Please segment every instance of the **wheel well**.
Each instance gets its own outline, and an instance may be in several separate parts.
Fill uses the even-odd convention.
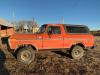
[[[35,50],[36,50],[38,49],[34,46],[32,45],[28,45],[30,46]]]
[[[82,47],[82,48],[86,48],[85,47],[82,43],[77,43],[79,44],[75,44]]]
[[[32,47],[34,49],[32,50],[37,50],[35,46],[29,44],[27,45],[21,45],[17,48],[13,54],[16,58],[17,56],[17,54],[20,49],[26,47]]]
[[[85,47],[82,43],[78,43],[73,45],[72,44],[71,49],[77,45],[83,47],[81,48],[85,49]]]

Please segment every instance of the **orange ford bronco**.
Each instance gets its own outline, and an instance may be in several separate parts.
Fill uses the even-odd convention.
[[[45,51],[50,51],[48,50],[52,51],[66,49],[64,50],[69,51],[70,54],[73,59],[79,59],[84,55],[84,51],[89,48],[93,48],[94,46],[94,38],[90,33],[88,27],[83,25],[78,25],[62,24],[45,24],[40,27],[39,31],[33,34],[15,34],[11,36],[10,37],[8,40],[9,46],[11,50],[15,53],[16,53],[16,58],[21,62],[28,64],[32,61],[34,60],[36,52]]]

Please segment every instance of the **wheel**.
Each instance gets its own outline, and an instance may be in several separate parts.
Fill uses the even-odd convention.
[[[22,63],[26,64],[30,64],[33,60],[34,62],[35,56],[35,51],[30,47],[24,47],[20,49],[17,54],[17,60],[21,62]]]
[[[71,51],[71,57],[74,59],[79,59],[83,57],[84,53],[84,51],[82,47],[80,46],[74,46]]]

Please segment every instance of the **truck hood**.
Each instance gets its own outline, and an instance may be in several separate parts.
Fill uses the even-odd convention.
[[[37,34],[14,34],[10,36],[10,39],[30,39],[37,38]]]

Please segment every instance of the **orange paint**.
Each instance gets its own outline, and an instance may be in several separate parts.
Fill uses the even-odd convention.
[[[19,47],[19,45],[28,44],[33,45],[38,51],[42,49],[42,50],[51,49],[67,48],[71,48],[71,46],[79,43],[83,44],[85,47],[92,47],[94,44],[94,37],[89,33],[85,34],[81,33],[83,34],[79,33],[81,34],[74,33],[76,34],[71,34],[65,31],[64,25],[62,24],[46,24],[46,28],[44,33],[34,34],[15,34],[10,36],[9,40],[9,44],[11,49],[15,49]],[[61,33],[62,34],[49,34],[47,33],[48,27],[49,27],[52,26],[56,26],[60,27]]]

